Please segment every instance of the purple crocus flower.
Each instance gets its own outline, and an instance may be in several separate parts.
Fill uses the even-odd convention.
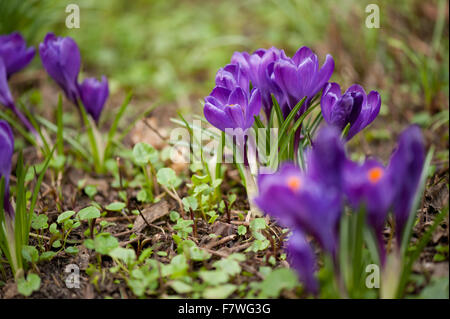
[[[264,212],[277,219],[280,224],[295,230],[299,230],[314,237],[325,251],[329,253],[333,258],[337,257],[336,253],[338,237],[338,223],[341,211],[341,201],[336,192],[328,192],[326,188],[299,170],[299,168],[290,163],[285,163],[281,166],[279,171],[273,174],[260,174],[258,177],[258,184],[259,194],[254,200],[257,206]]]
[[[245,131],[253,125],[254,121],[254,116],[259,115],[261,107],[261,96],[259,90],[254,88],[249,93],[248,84],[245,80],[245,76],[240,70],[239,65],[229,65],[219,71],[215,79],[218,86],[214,88],[209,96],[205,98],[204,114],[207,120],[214,126],[223,131],[227,128],[235,129],[239,128]],[[242,88],[241,85],[247,85]]]
[[[39,50],[43,66],[51,77],[52,77],[63,90],[68,99],[78,106],[78,99],[77,80],[80,69],[81,58],[79,49],[75,41],[69,37],[57,37],[52,33],[48,33],[45,37],[43,42],[39,46]]]
[[[345,147],[340,137],[340,133],[336,128],[325,126],[318,133],[317,137],[313,142],[313,146],[306,151],[306,156],[308,176],[326,187],[328,192],[339,192],[342,187],[342,183],[343,167],[346,161],[346,156]]]
[[[324,64],[319,69],[319,62],[317,56],[307,47],[301,47],[290,60],[282,59],[274,63],[273,70],[273,79],[283,93],[284,98],[280,104],[285,117],[291,111],[300,100],[306,96],[307,100],[300,110],[300,114],[306,110],[310,103],[312,98],[320,91],[329,80],[334,70],[334,61],[331,55],[327,55]]]
[[[97,123],[101,113],[109,94],[108,82],[105,76],[102,76],[101,82],[94,78],[89,78],[85,79],[81,85],[79,85],[79,92],[81,100],[86,110],[93,118]]]
[[[288,241],[287,251],[288,259],[292,268],[294,268],[297,272],[301,281],[303,282],[306,291],[316,294],[318,293],[318,283],[315,277],[314,278],[314,273],[316,268],[315,255],[313,250],[302,232],[296,229],[291,236]]]
[[[29,64],[33,58],[35,54],[35,50],[32,46],[27,48],[26,43],[24,39],[21,34],[17,32],[14,32],[8,35],[4,35],[0,36],[0,58],[2,58],[5,65],[7,77],[8,78],[14,73],[18,72]]]
[[[344,146],[339,133],[334,127],[324,127],[319,133],[307,155],[307,172],[301,172],[299,168],[289,163],[284,163],[275,174],[259,174],[258,179],[259,196],[255,199],[255,203],[265,212],[278,219],[282,225],[294,229],[298,228],[307,233],[314,236],[321,246],[334,257],[336,257],[338,224],[341,213],[342,200],[341,189],[343,169],[345,162],[345,155]]]
[[[0,120],[0,151],[1,149],[0,158],[0,179],[4,178],[5,182],[4,201],[4,210],[10,217],[14,217],[14,211],[10,203],[9,198],[9,180],[11,171],[12,161],[12,157],[14,149],[14,140],[12,131],[10,126],[6,121]]]
[[[54,79],[63,90],[68,99],[79,108],[79,100],[80,98],[87,112],[98,122],[101,113],[109,94],[108,81],[103,75],[100,82],[94,78],[86,78],[80,86],[78,83],[78,75],[80,70],[81,58],[79,49],[75,41],[69,37],[57,37],[52,33],[48,33],[39,47],[42,62],[49,75]]]
[[[321,100],[322,115],[327,123],[343,130],[347,124],[351,124],[346,139],[349,140],[360,131],[370,124],[376,117],[380,111],[381,101],[380,94],[376,91],[372,91],[367,95],[364,89],[360,86],[355,84],[349,87],[343,95],[341,95],[341,87],[336,83],[330,83],[325,86]]]
[[[348,160],[344,167],[344,190],[351,205],[356,209],[363,203],[366,207],[368,223],[373,229],[378,241],[381,263],[385,263],[385,251],[383,237],[384,222],[389,211],[393,207],[396,221],[396,233],[398,241],[400,242],[411,208],[412,203],[417,190],[424,162],[425,155],[422,136],[420,130],[417,126],[411,126],[402,133],[399,139],[398,147],[391,157],[389,164],[386,168],[375,159],[368,159],[362,165]]]
[[[344,190],[349,201],[354,210],[357,211],[364,202],[368,224],[372,227],[375,236],[377,240],[381,264],[384,265],[385,261],[385,252],[383,234],[384,227],[386,218],[392,203],[393,196],[395,191],[392,184],[392,176],[396,173],[389,169],[385,168],[381,163],[373,159],[368,159],[361,165],[355,162],[348,160],[344,167]]]
[[[413,202],[418,188],[425,160],[425,150],[423,137],[419,127],[416,125],[412,125],[402,132],[398,141],[398,146],[391,157],[388,169],[392,171],[392,184],[395,189],[395,193],[393,201],[393,207],[395,219],[397,240],[400,244],[405,227],[411,211]]]
[[[247,73],[253,87],[258,89],[261,93],[263,108],[267,117],[269,117],[273,103],[272,102],[271,94],[273,93],[277,99],[283,98],[282,92],[273,79],[273,69],[275,61],[284,60],[291,60],[285,54],[284,50],[280,50],[274,47],[267,50],[265,49],[259,49],[251,54],[244,52],[235,52],[232,57],[231,62],[234,63],[239,64],[243,70]]]
[[[299,227],[314,236],[325,249],[334,254],[336,241],[337,224],[341,211],[342,196],[340,190],[342,183],[343,166],[346,160],[344,146],[336,129],[331,127],[325,127],[320,130],[312,148],[307,151],[307,172],[301,172],[299,168],[292,164],[284,163],[276,174],[260,174],[258,178],[259,196],[255,201],[260,208],[267,213],[279,219],[284,226],[295,228]]]

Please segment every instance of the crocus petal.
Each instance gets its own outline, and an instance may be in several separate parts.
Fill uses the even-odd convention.
[[[232,105],[227,105],[224,110],[227,115],[229,119],[228,123],[225,124],[225,127],[230,129],[241,128],[242,130],[246,130],[244,116],[244,112],[241,105],[237,104],[230,104]]]
[[[297,95],[297,99],[300,100],[300,96],[302,97],[307,96],[309,99],[312,98],[314,82],[317,69],[317,56],[315,61],[314,59],[314,55],[307,58],[302,61],[298,67],[297,71],[301,80],[302,81],[297,83],[297,89],[302,93]],[[290,106],[294,107],[295,105]],[[294,102],[297,103],[298,101]]]
[[[11,94],[7,80],[7,75],[5,66],[2,58],[0,56],[0,104],[5,106],[7,107],[11,107],[14,103],[13,104],[13,99]]]
[[[247,108],[248,101],[247,97],[242,88],[238,87],[236,87],[231,93],[228,99],[227,104],[230,105],[240,105],[243,111],[244,110]]]
[[[313,147],[307,151],[308,175],[326,185],[329,190],[341,188],[343,166],[345,163],[346,158],[344,145],[341,139],[339,130],[330,126],[325,126],[319,131],[317,136],[313,143]]]
[[[274,81],[283,92],[285,99],[286,105],[280,105],[280,106],[285,116],[295,105],[298,102],[297,97],[301,96],[302,98],[304,95],[304,91],[303,86],[301,81],[302,79],[300,74],[295,66],[291,63],[284,61],[278,61],[274,66]]]
[[[324,89],[321,100],[321,108],[324,119],[328,124],[331,124],[331,115],[332,109],[334,105],[341,96],[341,90],[339,84],[332,82],[334,83],[328,83]]]
[[[210,123],[214,126],[223,131],[230,125],[230,121],[229,117],[225,112],[223,109],[221,109],[210,103],[205,103],[204,109],[204,113],[205,117],[209,123]]]
[[[231,59],[231,63],[235,64],[239,64],[241,68],[247,72],[249,71],[249,62],[248,64],[249,54],[246,52],[234,52]]]
[[[318,294],[318,282],[314,275],[316,267],[315,256],[314,252],[301,231],[295,230],[289,239],[287,249],[288,255],[288,259],[292,268],[296,270],[300,278],[304,285],[306,291],[314,294]]]
[[[212,96],[217,99],[220,103],[224,105],[227,104],[229,96],[230,96],[231,92],[229,89],[222,87],[215,87],[210,94],[210,96]]]
[[[392,178],[391,182],[394,186],[396,190],[394,198],[394,210],[397,240],[400,242],[404,231],[404,228],[411,212],[412,204],[417,191],[425,159],[425,153],[423,137],[419,127],[414,124],[401,133],[397,148],[392,155],[388,169]]]
[[[254,122],[254,116],[258,116],[260,113],[261,107],[262,107],[260,90],[256,89],[253,89],[251,95],[250,100],[248,105],[247,116],[247,120],[246,127],[248,128],[252,126]]]
[[[3,58],[6,69],[7,76],[8,78],[14,73],[18,72],[29,64],[33,58],[35,54],[35,49],[32,47],[27,48],[26,43],[24,39],[21,34],[17,32],[10,33],[12,34],[0,36],[0,58]]]
[[[105,103],[108,97],[109,93],[109,89],[108,82],[105,76],[102,76],[101,82],[96,80],[95,78],[86,78],[83,82],[79,87],[79,93],[82,103],[86,110],[93,118],[97,123],[99,119]]]
[[[367,117],[366,126],[370,124],[378,115],[381,107],[381,99],[380,94],[376,91],[372,91],[368,94],[367,99],[367,109],[370,110],[370,111]]]
[[[363,104],[365,105],[367,101],[366,93],[363,87],[357,84],[354,84],[348,88],[345,93],[358,93],[362,94],[363,98]]]
[[[0,120],[0,148],[1,152],[0,157],[0,180],[3,176],[5,182],[4,202],[3,207],[7,214],[12,218],[14,214],[14,211],[10,203],[9,198],[9,180],[11,172],[12,161],[12,157],[14,149],[14,140],[12,131],[10,126],[6,121]]]
[[[349,95],[343,95],[335,104],[331,111],[330,117],[330,121],[329,123],[335,126],[341,130],[350,122],[350,117],[353,113],[354,99]],[[361,107],[359,104],[359,108],[356,116],[359,115],[360,109],[361,111]]]
[[[265,176],[261,174],[258,177],[258,184],[259,194],[254,200],[260,209],[266,213],[276,218],[282,225],[295,229],[299,228],[315,237],[321,246],[334,257],[336,256],[337,240],[337,224],[340,216],[341,208],[341,201],[339,195],[335,190],[331,189],[325,184],[310,178],[309,172],[305,175],[294,164],[284,163],[278,172]]]
[[[300,48],[299,48],[292,58],[292,60],[297,66],[304,62],[304,60],[311,58],[314,54],[311,49],[305,46],[304,46]]]
[[[381,99],[379,93],[375,91],[371,91],[367,97],[363,94],[363,100],[361,108],[360,114],[356,120],[350,128],[347,136],[347,140],[349,140],[355,135],[369,125],[376,118],[379,113],[381,105]],[[354,92],[361,92],[361,90],[365,93],[363,89],[359,90],[354,90]]]
[[[331,76],[334,71],[334,60],[331,55],[327,55],[325,61],[323,65],[318,72],[315,78],[315,83],[311,90],[310,94],[311,98],[320,91],[329,80]]]

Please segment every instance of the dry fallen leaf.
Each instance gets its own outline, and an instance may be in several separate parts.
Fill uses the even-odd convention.
[[[169,206],[167,202],[163,200],[147,208],[142,211],[142,215],[145,217],[145,221],[140,214],[135,220],[132,231],[138,232],[142,231],[147,225],[146,221],[150,224],[152,223],[156,220],[168,214],[169,214]]]

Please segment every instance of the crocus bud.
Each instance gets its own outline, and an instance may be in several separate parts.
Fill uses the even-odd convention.
[[[11,170],[12,161],[12,157],[14,149],[14,140],[11,128],[6,121],[0,120],[0,175],[0,179],[4,178],[5,183],[4,200],[4,209],[6,213],[13,217],[14,213],[13,209],[9,201],[9,181]]]
[[[8,35],[4,35],[0,36],[0,58],[2,58],[5,65],[7,77],[8,78],[14,73],[18,72],[30,63],[33,58],[35,54],[35,49],[32,47],[27,48],[26,43],[24,39],[20,33],[15,32]]]
[[[43,66],[51,77],[52,77],[63,90],[68,99],[78,106],[78,99],[77,80],[80,69],[81,58],[79,48],[73,39],[69,37],[57,37],[52,33],[48,33],[45,37],[43,42],[39,46],[39,50]]]
[[[102,111],[109,94],[108,82],[105,76],[102,76],[101,82],[94,78],[89,78],[85,79],[81,85],[79,85],[79,92],[81,100],[86,110],[92,117],[97,123],[99,119]]]

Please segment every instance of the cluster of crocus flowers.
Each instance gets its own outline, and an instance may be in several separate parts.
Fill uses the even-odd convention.
[[[81,101],[87,113],[91,115],[97,123],[109,94],[109,88],[107,79],[103,75],[100,82],[95,78],[86,78],[80,85],[78,82],[78,76],[80,71],[81,61],[81,57],[79,49],[75,41],[69,37],[57,37],[52,33],[48,33],[45,37],[43,42],[39,46],[39,51],[42,63],[47,72],[63,90],[67,98],[75,105],[79,108],[79,101]]]
[[[8,35],[4,35],[0,36],[0,104],[12,110],[28,130],[35,135],[40,142],[40,137],[36,130],[22,113],[17,108],[13,98],[8,84],[8,80],[14,73],[18,72],[27,66],[33,58],[35,54],[35,49],[32,47],[27,47],[26,43],[21,34],[15,32]]]
[[[340,86],[336,83],[328,83],[334,71],[334,61],[331,55],[326,55],[324,63],[320,65],[318,56],[308,47],[300,47],[292,57],[287,56],[283,50],[273,47],[269,49],[258,49],[252,53],[244,52],[235,52],[231,59],[231,63],[217,72],[216,79],[216,86],[209,96],[205,98],[204,114],[207,120],[214,126],[223,131],[227,128],[239,128],[246,130],[254,124],[254,115],[259,115],[259,109],[263,109],[267,120],[273,109],[273,102],[272,95],[277,101],[285,119],[300,101],[305,100],[295,116],[297,120],[310,106],[315,97],[322,91],[320,102],[323,117],[327,124],[334,126],[342,131],[345,127],[349,126],[346,138],[348,140],[371,123],[379,113],[381,102],[380,95],[375,90],[366,95],[365,90],[357,84],[350,86],[345,93],[341,94]],[[238,86],[244,94],[239,93],[231,94]],[[297,146],[300,136],[300,130],[298,130],[295,142]],[[236,101],[236,96],[242,97]]]
[[[396,222],[395,229],[399,246],[418,188],[425,158],[423,139],[420,130],[417,126],[411,126],[404,131],[399,138],[397,148],[393,153],[387,166],[373,159],[367,159],[363,164],[354,162],[347,158],[339,130],[333,126],[325,126],[319,133],[307,155],[306,170],[302,171],[291,163],[284,163],[279,171],[273,174],[258,176],[259,195],[255,200],[256,204],[266,213],[278,219],[281,224],[292,229],[293,233],[288,242],[288,252],[291,264],[297,271],[307,290],[316,294],[318,285],[314,275],[314,255],[303,234],[312,236],[319,244],[325,252],[331,256],[334,263],[338,264],[339,222],[344,203],[348,202],[355,210],[366,206],[367,223],[378,239],[380,261],[384,267],[385,251],[382,234],[387,215],[392,210]]]

